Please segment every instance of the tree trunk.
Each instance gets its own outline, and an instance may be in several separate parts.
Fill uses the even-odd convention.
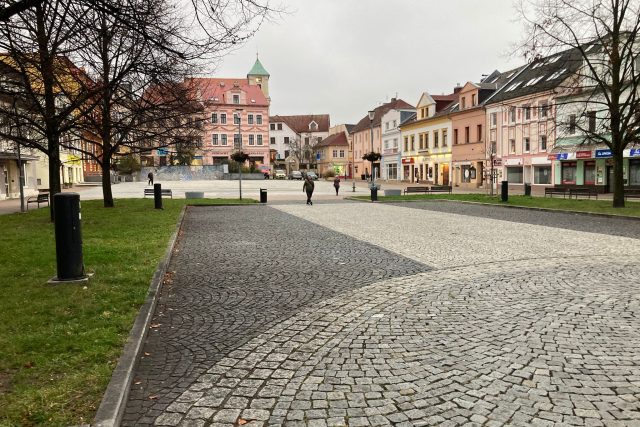
[[[624,192],[623,159],[623,150],[613,150],[614,166],[614,183],[613,190],[614,188],[613,199],[613,208],[624,208],[625,206]]]
[[[103,201],[103,206],[106,208],[114,207],[114,203],[112,191],[110,175],[111,169],[111,154],[109,146],[104,146],[105,150],[103,153],[101,165],[102,171],[102,179]]]
[[[59,148],[58,142],[56,137],[52,136],[49,141],[50,145],[49,158],[49,181],[50,201],[49,205],[50,209],[50,217],[52,223],[54,220],[54,195],[61,192],[60,175],[60,168],[61,166]]]

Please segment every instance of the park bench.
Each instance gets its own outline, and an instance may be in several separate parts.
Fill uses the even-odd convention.
[[[417,193],[425,193],[425,194],[429,192],[429,188],[425,186],[410,186],[412,187],[408,187],[404,190],[404,194]]]
[[[437,186],[431,186],[429,190],[429,192],[433,193],[437,193],[438,192],[443,193],[448,192],[450,195],[452,192],[452,187],[450,186],[439,186],[435,185]]]
[[[597,199],[598,198],[598,194],[596,189],[592,187],[579,187],[575,188],[570,188],[569,191],[569,195],[571,199],[575,195],[576,199],[580,196],[589,198],[590,200],[591,196],[593,196]]]
[[[552,198],[554,194],[562,194],[565,199],[568,191],[568,189],[564,187],[548,187],[546,188],[545,189],[545,198],[548,194]]]
[[[41,193],[36,196],[29,197],[27,200],[27,211],[29,207],[29,204],[34,203],[36,203],[39,209],[40,204],[43,203],[47,203],[47,207],[49,204],[49,194],[47,193]]]
[[[624,192],[624,196],[625,200],[628,199],[640,199],[640,190],[638,189],[625,189]]]
[[[171,198],[172,198],[172,190],[170,189],[161,189],[161,196],[163,197],[167,196]],[[154,196],[154,189],[144,189],[144,196],[145,198],[148,196]]]

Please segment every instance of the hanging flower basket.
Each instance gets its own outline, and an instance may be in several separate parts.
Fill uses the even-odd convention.
[[[241,151],[238,151],[233,153],[230,156],[233,161],[243,164],[242,163],[249,159],[249,155]]]
[[[367,161],[374,162],[380,159],[381,159],[381,154],[376,152],[370,152],[363,155],[362,159]]]

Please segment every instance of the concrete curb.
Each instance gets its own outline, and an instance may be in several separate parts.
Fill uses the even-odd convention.
[[[626,219],[640,221],[640,217],[591,212],[577,211],[538,207],[532,207],[513,205],[508,205],[487,203],[471,201],[467,201],[447,199],[414,199],[412,200],[404,200],[377,201],[374,203],[408,203],[430,201],[441,201],[453,203],[473,204],[480,205],[507,208],[529,210],[561,213],[610,218]],[[372,202],[369,200],[364,200],[351,197],[344,200],[349,200],[368,203]]]
[[[122,353],[115,368],[93,422],[92,427],[115,427],[120,425],[121,420],[133,377],[133,373],[149,329],[149,325],[153,316],[157,302],[157,296],[159,292],[180,231],[186,211],[187,206],[184,206],[177,221],[176,229],[171,237],[164,257],[155,271],[145,300],[136,318]]]

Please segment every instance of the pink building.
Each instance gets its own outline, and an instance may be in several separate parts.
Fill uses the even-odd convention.
[[[194,78],[189,81],[196,91],[198,97],[204,108],[205,122],[203,127],[202,146],[198,155],[202,156],[202,164],[207,165],[226,163],[233,152],[240,149],[250,156],[249,162],[254,165],[270,165],[269,134],[269,104],[268,83],[269,75],[257,59],[247,78]]]

